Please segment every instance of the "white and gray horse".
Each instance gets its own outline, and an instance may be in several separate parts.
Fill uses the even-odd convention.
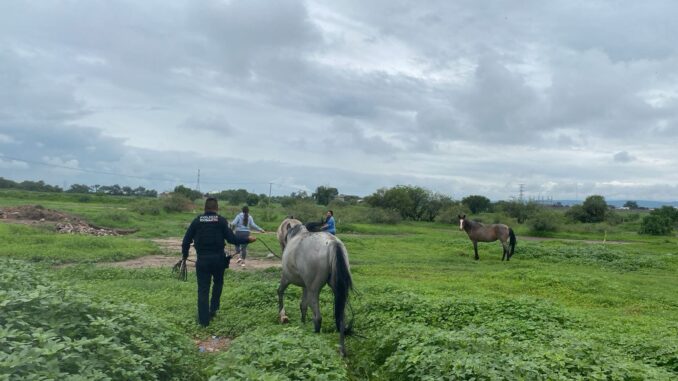
[[[345,349],[344,345],[346,329],[345,318],[345,311],[349,296],[349,292],[352,288],[352,279],[350,271],[347,251],[344,245],[337,237],[325,232],[310,232],[302,223],[288,227],[282,257],[282,275],[278,293],[280,323],[290,322],[284,307],[284,293],[289,284],[294,284],[303,288],[303,295],[300,305],[302,322],[306,322],[306,315],[309,304],[312,310],[314,327],[316,333],[320,331],[322,318],[320,313],[319,300],[320,290],[328,283],[334,294],[334,314],[336,327],[340,335],[340,353],[345,356]]]

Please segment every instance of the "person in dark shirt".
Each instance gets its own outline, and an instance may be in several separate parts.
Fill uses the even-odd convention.
[[[232,244],[246,244],[256,241],[256,237],[238,238],[229,227],[227,220],[218,214],[218,201],[214,198],[208,198],[205,202],[204,213],[198,216],[192,221],[185,234],[182,244],[182,260],[187,259],[190,246],[193,242],[197,253],[196,270],[198,289],[198,321],[201,326],[207,327],[210,321],[216,314],[220,306],[220,299],[223,287],[224,273],[230,258],[227,259],[224,252],[225,240]],[[213,283],[211,300],[208,304],[210,287],[213,279]]]

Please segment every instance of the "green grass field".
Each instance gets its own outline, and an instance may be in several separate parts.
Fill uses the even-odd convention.
[[[72,295],[74,299],[124,306],[149,319],[139,324],[162,326],[184,361],[163,353],[175,373],[154,364],[158,379],[242,379],[285,380],[332,379],[371,380],[512,379],[547,380],[555,379],[670,380],[678,377],[678,238],[637,236],[633,227],[576,226],[553,235],[558,239],[543,241],[523,239],[528,230],[515,226],[519,241],[512,261],[502,263],[499,243],[479,244],[481,261],[473,261],[472,244],[454,225],[404,222],[396,225],[338,224],[339,235],[348,249],[356,291],[351,300],[355,334],[347,339],[348,356],[343,360],[337,353],[338,335],[333,331],[331,293],[327,288],[320,297],[324,319],[321,334],[313,334],[312,323],[302,324],[297,307],[301,293],[294,285],[287,290],[286,305],[291,324],[283,326],[277,323],[277,289],[279,269],[227,273],[220,314],[208,329],[200,329],[195,322],[196,286],[193,278],[184,283],[172,278],[168,268],[128,269],[95,266],[95,262],[120,260],[154,253],[159,249],[145,238],[181,236],[193,213],[181,213],[144,216],[125,208],[133,201],[103,198],[94,201],[49,197],[27,193],[1,194],[0,206],[33,204],[78,214],[100,225],[140,228],[133,236],[115,237],[64,236],[33,227],[0,224],[2,278],[12,279],[13,268],[24,266],[45,279],[42,293]],[[45,349],[46,341],[26,339],[32,328],[0,317],[0,343],[27,351],[23,358],[47,369],[53,354]],[[15,311],[13,316],[27,316],[21,300],[36,300],[30,290],[15,292],[7,280],[0,292],[0,307]],[[202,354],[185,339],[204,339],[215,335],[233,338],[228,351]],[[21,360],[0,351],[0,379],[8,379]],[[144,349],[137,341],[154,343],[152,338],[130,340],[128,346]],[[273,230],[279,221],[261,221],[267,230]],[[64,332],[47,342],[64,344]],[[628,242],[584,242],[602,240],[601,229],[608,239]],[[61,262],[75,262],[75,266],[53,267]],[[254,242],[252,250],[263,253],[265,249]],[[15,259],[34,262],[17,265]],[[278,218],[284,215],[283,209],[276,209]],[[268,243],[274,242],[273,236],[264,237]],[[107,361],[119,361],[112,354]],[[232,213],[238,208],[222,208]]]

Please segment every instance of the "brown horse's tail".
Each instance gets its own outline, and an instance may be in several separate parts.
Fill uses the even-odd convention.
[[[509,238],[510,252],[508,258],[511,258],[514,253],[517,240],[513,230],[510,227],[509,230]]]
[[[336,327],[340,334],[340,349],[343,356],[345,354],[344,343],[344,338],[346,329],[345,318],[345,312],[349,297],[349,291],[353,288],[352,279],[348,263],[348,259],[342,244],[335,242],[335,264],[332,276],[334,280],[334,312]]]

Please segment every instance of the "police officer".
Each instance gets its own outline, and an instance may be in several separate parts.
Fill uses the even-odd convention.
[[[225,240],[232,244],[244,244],[256,241],[256,237],[238,238],[229,227],[226,219],[217,214],[218,210],[218,201],[214,198],[209,198],[205,201],[204,214],[197,216],[192,222],[187,230],[182,243],[182,254],[183,260],[187,259],[190,246],[193,241],[197,253],[196,270],[198,289],[198,321],[201,326],[206,327],[219,309],[224,277],[224,272],[228,265],[229,258],[224,255]],[[208,305],[210,287],[213,278],[213,283],[211,301]]]

